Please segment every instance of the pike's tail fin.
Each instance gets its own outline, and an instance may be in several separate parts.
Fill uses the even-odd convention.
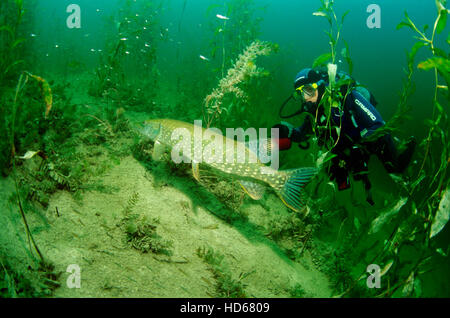
[[[297,169],[283,171],[286,176],[285,181],[277,190],[278,194],[282,200],[284,204],[293,210],[297,212],[301,210],[304,206],[303,193],[303,189],[311,180],[318,172],[318,168],[299,168]]]

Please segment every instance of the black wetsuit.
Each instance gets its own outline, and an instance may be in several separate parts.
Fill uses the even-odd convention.
[[[386,134],[373,141],[366,141],[376,130],[386,125],[381,115],[370,101],[365,98],[360,92],[355,89],[345,98],[343,111],[336,107],[331,108],[332,131],[332,140],[338,142],[331,152],[337,155],[331,160],[331,164],[328,170],[331,179],[336,181],[340,191],[350,186],[348,174],[352,174],[355,180],[362,180],[368,193],[367,201],[373,204],[369,191],[371,186],[367,177],[368,173],[368,162],[371,154],[376,154],[388,172],[393,173],[402,172],[409,162],[412,153],[407,156],[398,155],[397,150],[390,134]],[[305,142],[312,134],[312,122],[316,115],[314,110],[311,117],[307,116],[303,125],[294,129],[291,136],[291,141],[300,143]],[[327,138],[330,138],[330,131],[326,116],[319,112],[317,116],[316,134],[320,145],[323,145]],[[319,89],[319,96],[322,96],[324,88]],[[337,131],[340,126],[340,135]]]

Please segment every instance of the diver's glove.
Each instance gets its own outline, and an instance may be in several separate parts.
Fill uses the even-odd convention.
[[[286,122],[281,122],[280,124],[276,124],[271,128],[277,128],[279,129],[278,134],[278,139],[274,139],[272,135],[272,140],[276,141],[278,145],[278,149],[281,150],[286,150],[290,149],[292,143],[291,142],[291,137],[293,133],[295,127],[291,124]]]
[[[294,130],[295,127],[291,124],[287,122],[282,121],[282,122],[273,126],[272,128],[278,128],[279,130],[279,138],[288,138],[290,139]]]

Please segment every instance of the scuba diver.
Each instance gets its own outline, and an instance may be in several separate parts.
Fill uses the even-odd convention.
[[[371,193],[371,184],[368,178],[368,162],[371,155],[375,153],[388,173],[402,173],[409,164],[417,142],[413,136],[408,139],[403,150],[399,152],[391,135],[387,133],[371,136],[386,124],[376,108],[377,102],[370,92],[347,74],[343,72],[336,73],[336,84],[342,78],[344,85],[339,87],[340,104],[329,105],[328,100],[322,99],[329,84],[328,72],[324,70],[307,68],[300,71],[294,79],[294,92],[282,105],[279,114],[281,118],[290,118],[301,113],[307,114],[303,123],[300,127],[296,127],[284,121],[272,127],[279,129],[279,138],[277,142],[280,150],[288,150],[293,142],[298,143],[300,148],[305,149],[309,147],[308,139],[315,134],[320,147],[325,145],[332,146],[331,153],[335,155],[332,159],[327,171],[329,177],[337,183],[339,191],[350,188],[350,180],[348,176],[352,175],[355,181],[362,181],[367,195],[366,199],[369,204],[374,205]],[[292,99],[301,101],[301,108],[296,113],[286,116],[282,115],[283,107]],[[328,110],[328,118],[324,110]]]

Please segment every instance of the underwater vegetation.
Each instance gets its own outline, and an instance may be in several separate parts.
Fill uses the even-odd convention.
[[[95,97],[102,97],[106,98],[111,107],[133,107],[133,110],[148,111],[154,105],[150,102],[155,98],[158,81],[158,71],[156,67],[156,54],[159,42],[164,41],[156,12],[161,9],[162,3],[157,4],[153,1],[139,2],[126,0],[122,2],[120,11],[110,19],[109,23],[107,47],[105,49],[106,54],[101,55],[100,65],[96,70],[96,78],[90,83],[89,94]],[[137,71],[130,72],[130,68]]]
[[[5,0],[0,3],[0,12],[2,12],[0,19],[0,83],[4,83],[4,81],[8,80],[15,75],[17,71],[26,60],[20,58],[21,56],[20,51],[25,41],[25,38],[21,36],[19,28],[20,27],[25,13],[22,0]]]
[[[210,45],[211,49],[210,56],[219,62],[216,71],[222,78],[226,76],[225,71],[231,67],[232,61],[236,60],[239,54],[255,40],[260,36],[260,25],[263,19],[258,15],[265,11],[266,7],[259,6],[252,0],[231,0],[221,4],[212,4],[206,10],[205,14],[209,16],[214,12],[220,12],[223,14],[217,14],[215,19],[210,23],[210,27],[213,31],[213,35],[210,41]]]
[[[124,223],[125,231],[127,235],[127,240],[132,247],[144,253],[146,253],[150,251],[154,253],[160,253],[168,255],[171,255],[170,247],[171,247],[173,243],[167,240],[163,240],[156,232],[157,226],[160,222],[157,218],[147,219],[146,217],[132,212],[139,198],[139,194],[135,192],[128,201],[126,206],[123,211],[124,217],[122,221]]]
[[[215,279],[215,289],[214,294],[210,295],[213,297],[232,298],[245,298],[249,297],[244,290],[246,286],[242,281],[254,272],[239,273],[238,277],[234,277],[232,271],[224,258],[224,256],[211,248],[205,247],[199,247],[196,254],[206,262]]]
[[[257,40],[249,45],[238,58],[234,64],[227,72],[226,76],[221,79],[218,85],[205,99],[204,119],[208,128],[213,124],[223,127],[233,127],[231,119],[236,123],[245,123],[245,107],[248,102],[247,94],[238,85],[243,85],[253,77],[261,76],[267,74],[262,68],[258,68],[255,63],[255,59],[260,55],[269,55],[277,46]],[[235,96],[234,107],[232,102],[225,99],[227,94],[231,94]],[[220,117],[222,123],[216,123]],[[222,106],[224,103],[230,105],[226,107]]]
[[[450,251],[448,245],[439,239],[439,233],[444,230],[449,218],[448,210],[449,176],[448,166],[449,156],[448,116],[442,104],[448,99],[448,81],[449,59],[444,50],[435,47],[436,37],[441,34],[446,24],[448,12],[441,1],[436,1],[437,15],[431,30],[431,37],[426,36],[428,25],[420,31],[405,11],[405,20],[399,23],[397,28],[408,27],[414,32],[418,41],[407,54],[407,68],[405,72],[406,77],[398,106],[397,112],[390,121],[371,138],[375,138],[386,131],[395,131],[401,121],[405,119],[412,106],[409,98],[415,89],[411,75],[418,70],[434,71],[434,94],[431,98],[432,118],[424,120],[429,129],[428,136],[420,144],[420,164],[411,171],[412,177],[408,180],[392,175],[399,187],[400,198],[398,202],[379,212],[377,217],[364,224],[358,219],[358,215],[354,216],[354,228],[343,240],[341,247],[329,252],[336,257],[328,266],[340,296],[360,297],[365,295],[379,297],[421,297],[424,286],[423,279],[429,279],[428,273],[436,269],[430,264],[441,264],[440,274],[448,279],[443,259]],[[346,13],[339,22],[333,10],[333,2],[323,1],[322,6],[314,15],[327,18],[332,31],[326,32],[330,39],[331,51],[319,57],[315,62],[315,66],[327,65],[331,85],[327,91],[324,105],[331,105],[341,96],[338,88],[347,83],[332,80],[336,73],[335,61],[340,31]],[[379,288],[368,292],[366,286],[366,268],[354,262],[359,258],[365,259],[367,264],[379,264],[381,268],[381,276],[386,283]],[[417,52],[421,50],[428,50],[430,57],[426,60],[418,63],[414,62]],[[345,58],[350,69],[354,66],[347,54]],[[337,144],[333,141],[326,146],[330,149]],[[359,243],[349,249],[356,237]],[[342,215],[343,223],[348,219]],[[344,52],[349,53],[347,44]]]
[[[168,89],[161,76],[158,54],[177,26],[180,34],[187,2],[183,0],[181,18],[169,30],[161,20],[164,1],[120,1],[117,9],[105,23],[107,43],[94,70],[86,74],[86,88],[75,81],[37,72],[31,63],[24,30],[29,26],[23,0],[0,0],[0,164],[3,178],[13,181],[13,190],[7,198],[20,223],[16,231],[22,234],[26,250],[24,259],[10,256],[8,247],[0,246],[0,297],[52,297],[58,288],[64,289],[62,266],[51,263],[42,233],[53,231],[69,212],[58,209],[58,196],[66,193],[76,207],[93,206],[86,194],[107,195],[120,206],[107,234],[117,249],[140,259],[139,267],[150,259],[175,264],[179,243],[168,229],[167,219],[148,214],[174,202],[162,198],[149,207],[142,188],[133,189],[122,197],[115,195],[120,191],[102,180],[127,157],[139,162],[151,183],[153,194],[175,189],[186,196],[172,207],[193,229],[200,207],[214,217],[214,222],[197,225],[194,231],[203,231],[219,236],[222,227],[233,228],[247,240],[248,246],[267,245],[274,254],[290,264],[319,268],[328,277],[334,297],[407,297],[448,296],[449,219],[450,215],[448,108],[449,62],[448,47],[437,47],[438,39],[446,36],[448,10],[444,1],[436,0],[436,18],[421,29],[406,13],[397,28],[408,28],[417,42],[407,53],[403,87],[399,95],[397,112],[373,138],[387,132],[397,132],[415,105],[411,97],[415,91],[414,75],[418,72],[433,73],[433,96],[429,96],[432,115],[423,121],[427,128],[426,137],[419,143],[416,163],[409,168],[407,176],[390,175],[397,193],[373,213],[368,213],[358,206],[350,209],[339,208],[331,194],[316,193],[308,200],[306,214],[290,212],[276,196],[269,194],[256,203],[247,197],[236,176],[229,178],[218,175],[211,169],[194,170],[186,163],[175,164],[165,152],[160,163],[151,157],[156,145],[142,136],[140,129],[143,120],[165,117],[189,122],[202,118],[204,127],[260,127],[266,125],[262,110],[269,107],[267,89],[272,83],[274,70],[265,64],[280,48],[277,44],[259,40],[262,15],[266,9],[253,0],[233,0],[211,5],[204,10],[208,20],[208,53],[201,65],[188,61],[191,55],[176,51],[176,64],[184,66],[175,72],[176,82]],[[328,120],[324,127],[313,126],[329,141],[321,148],[324,167],[332,158],[332,151],[341,136],[332,134],[331,107],[343,107],[338,102],[348,94],[354,83],[351,78],[338,76],[342,66],[351,76],[357,65],[351,58],[351,47],[342,37],[347,12],[338,18],[334,9],[334,1],[325,1],[313,15],[328,22],[326,38],[331,50],[314,58],[313,67],[321,67],[327,71],[330,83],[320,104]],[[212,297],[240,298],[253,297],[253,271],[232,266],[234,255],[210,241],[194,243],[196,250],[182,264],[200,262],[195,275],[203,268],[212,278],[199,277],[206,283],[207,294]],[[280,294],[289,297],[313,297],[309,286],[289,280]],[[381,288],[367,289],[367,264],[379,264],[382,281]],[[87,236],[80,213],[80,224],[76,224],[79,236]],[[82,62],[71,61],[67,68],[82,70]],[[92,265],[100,259],[92,258],[86,264]],[[111,289],[109,283],[103,283],[103,290]],[[190,271],[177,268],[186,277]],[[149,272],[149,280],[160,274]],[[313,162],[320,156],[312,153]]]

